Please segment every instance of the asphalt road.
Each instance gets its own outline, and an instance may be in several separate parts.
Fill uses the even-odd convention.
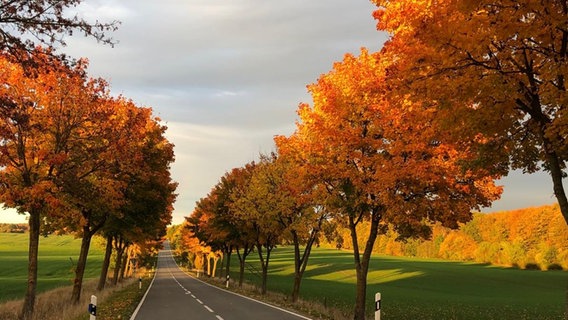
[[[148,291],[130,320],[189,320],[194,319],[205,320],[209,319],[216,320],[234,320],[267,319],[296,320],[309,318],[245,297],[230,292],[204,283],[180,270],[174,260],[167,242],[165,248],[159,254],[156,274]]]

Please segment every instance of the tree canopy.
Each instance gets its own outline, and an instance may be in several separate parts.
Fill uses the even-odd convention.
[[[387,45],[392,65],[389,70],[398,81],[392,89],[406,93],[406,97],[438,112],[437,120],[441,129],[449,131],[455,140],[476,142],[471,146],[478,151],[478,157],[471,164],[491,168],[504,174],[511,168],[531,172],[542,168],[550,173],[554,192],[566,222],[568,223],[568,202],[563,182],[568,157],[566,139],[568,135],[566,80],[568,45],[568,30],[565,23],[568,10],[567,2],[558,0],[542,1],[494,1],[490,0],[474,1],[459,0],[429,1],[393,1],[373,0],[380,7],[375,13],[379,29],[389,32],[392,36]]]

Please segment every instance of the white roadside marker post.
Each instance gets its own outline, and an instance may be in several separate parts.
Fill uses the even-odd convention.
[[[139,290],[143,289],[142,288],[142,277],[139,277]]]
[[[229,283],[230,277],[228,274],[226,277],[226,288],[229,288]]]
[[[380,320],[381,316],[381,295],[380,293],[376,293],[375,296],[375,320]]]
[[[97,297],[94,295],[92,295],[88,309],[90,316],[89,320],[96,320],[96,313]]]

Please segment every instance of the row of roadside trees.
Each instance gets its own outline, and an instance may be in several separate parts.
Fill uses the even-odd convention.
[[[565,1],[436,1],[374,1],[380,7],[375,13],[379,28],[393,35],[380,52],[371,53],[363,49],[358,57],[350,54],[308,88],[314,104],[300,104],[296,131],[288,137],[275,137],[277,152],[227,173],[205,198],[201,199],[192,215],[187,218],[189,232],[205,245],[224,251],[226,256],[236,252],[241,262],[241,275],[245,257],[255,248],[262,264],[262,292],[266,291],[266,276],[271,252],[278,243],[293,244],[295,249],[295,282],[292,297],[297,300],[302,275],[312,246],[324,230],[340,224],[349,230],[357,278],[354,319],[365,319],[366,280],[371,253],[378,235],[393,229],[399,238],[430,237],[433,223],[452,228],[472,218],[472,211],[491,204],[503,191],[493,183],[512,168],[532,172],[542,167],[550,173],[564,223],[568,220],[568,204],[562,183],[567,158],[566,73],[568,34],[565,24],[568,7]],[[364,220],[368,225],[363,236],[359,227]]]
[[[107,24],[91,23],[65,13],[65,9],[76,5],[82,1],[69,0],[65,1],[11,1],[0,4],[0,201],[6,206],[29,215],[29,256],[27,288],[20,319],[33,318],[37,283],[39,235],[54,233],[73,233],[82,239],[80,254],[75,269],[71,302],[79,302],[87,257],[93,236],[99,234],[108,239],[99,290],[104,288],[113,248],[117,251],[117,267],[121,265],[125,250],[132,244],[144,245],[163,236],[166,227],[171,221],[171,213],[177,184],[172,181],[169,170],[174,159],[173,146],[165,137],[166,127],[154,116],[150,108],[136,106],[132,101],[124,97],[112,97],[106,80],[90,78],[87,73],[87,63],[85,59],[75,60],[55,52],[55,45],[64,45],[62,35],[78,31],[109,45],[114,42],[103,33],[116,29],[117,22]]]

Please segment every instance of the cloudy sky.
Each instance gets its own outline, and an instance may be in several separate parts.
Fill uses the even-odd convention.
[[[173,224],[181,223],[192,211],[196,201],[205,196],[225,172],[256,159],[259,153],[273,151],[273,135],[290,135],[295,128],[296,108],[300,102],[312,102],[305,88],[331,69],[333,62],[341,60],[345,53],[358,53],[362,46],[377,52],[388,36],[376,31],[372,13],[375,7],[367,0],[104,0],[85,0],[77,11],[89,21],[122,21],[120,29],[111,36],[120,42],[113,48],[97,44],[94,40],[81,37],[71,38],[63,51],[75,57],[87,57],[90,61],[90,75],[110,80],[112,92],[133,99],[139,106],[150,106],[168,127],[168,139],[175,144],[176,161],[172,168],[173,177],[180,184],[173,218]],[[514,173],[500,183],[505,185],[505,194],[487,212],[554,203],[550,179],[545,174],[529,175]],[[0,223],[25,221],[23,217],[12,213],[2,213]]]

